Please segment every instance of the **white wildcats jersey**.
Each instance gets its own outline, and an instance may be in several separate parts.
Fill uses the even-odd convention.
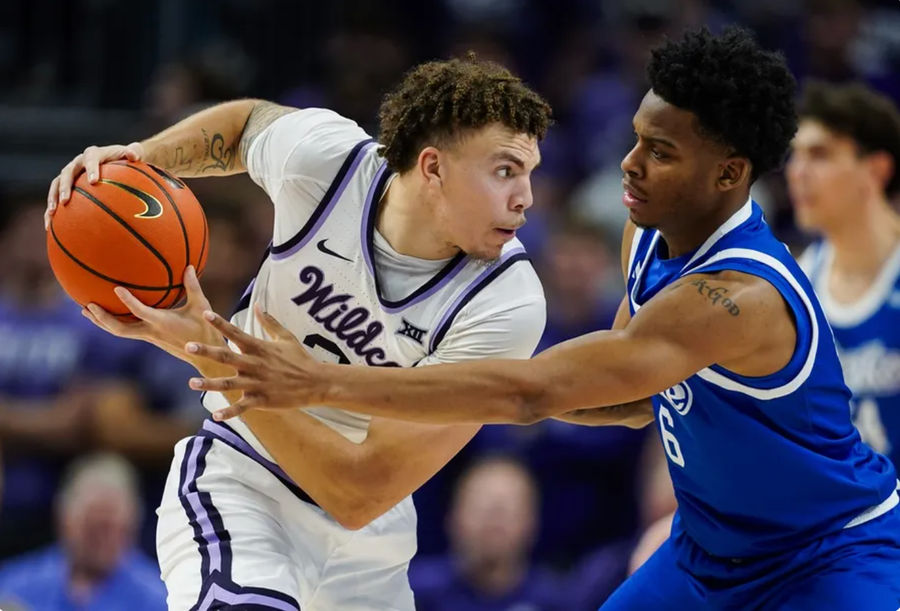
[[[376,221],[378,205],[391,175],[374,142],[355,123],[325,109],[306,109],[281,117],[259,135],[249,150],[248,170],[252,178],[268,192],[275,205],[274,241],[231,321],[253,336],[263,336],[251,306],[257,302],[295,335],[318,359],[342,363],[404,367],[481,358],[530,358],[544,329],[545,305],[542,288],[521,244],[515,239],[506,244],[499,258],[492,262],[473,260],[461,253],[445,262],[421,262],[392,285],[410,286],[409,273],[422,279],[394,302],[385,297],[387,280],[376,267]],[[324,406],[307,410],[351,441],[364,441],[370,417]],[[244,424],[235,419],[228,423],[265,457],[271,458]],[[219,393],[207,393],[203,403],[210,412],[226,406],[226,400]]]

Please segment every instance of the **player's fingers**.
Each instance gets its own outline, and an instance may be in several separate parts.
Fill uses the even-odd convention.
[[[223,421],[240,415],[250,409],[266,407],[266,399],[263,393],[256,391],[245,390],[240,399],[227,407],[212,414],[215,421]]]
[[[99,321],[97,319],[87,308],[82,308],[81,312],[83,316],[93,323],[94,325],[107,332],[112,333],[109,329]]]
[[[240,416],[242,414],[250,407],[243,398],[238,401],[220,410],[213,412],[212,416],[215,421],[224,421],[234,417]]]
[[[251,352],[257,348],[259,344],[259,340],[243,331],[211,310],[207,310],[203,312],[203,317],[226,337],[240,347],[241,351],[245,353]]]
[[[59,176],[57,175],[51,182],[48,192],[47,199],[47,210],[51,212],[55,210],[58,202],[59,194],[58,192],[59,188]]]
[[[210,305],[203,291],[196,273],[196,270],[193,265],[186,267],[183,278],[183,282],[187,297],[187,301],[190,306],[201,306],[204,310],[209,309]]]
[[[51,216],[55,213],[58,201],[58,192],[59,178],[57,175],[51,182],[48,193],[47,200],[47,206],[45,210],[44,216],[45,230],[49,228]]]
[[[83,160],[84,170],[87,174],[89,184],[95,184],[100,177],[99,166],[101,162],[121,157],[121,154],[111,155],[104,153],[110,149],[120,147],[106,147],[103,151],[99,148],[95,146],[88,146],[83,153]]]
[[[88,311],[101,326],[110,333],[116,336],[134,338],[139,336],[142,328],[141,323],[131,322],[132,323],[124,322],[108,312],[95,303],[91,303],[86,306]]]
[[[273,339],[290,340],[296,341],[296,337],[288,330],[277,321],[274,317],[263,310],[260,304],[256,303],[254,307],[254,311],[264,331]]]
[[[70,163],[63,167],[58,177],[59,181],[59,191],[58,204],[63,205],[69,200],[73,184],[78,175],[83,171],[83,154],[78,154]]]
[[[229,365],[239,370],[243,370],[252,366],[254,362],[251,358],[246,355],[237,352],[227,347],[214,346],[197,342],[189,342],[185,345],[185,349],[188,353],[200,356],[225,364]]]
[[[242,391],[254,387],[259,382],[249,378],[238,375],[229,377],[207,378],[194,377],[189,380],[190,389],[204,391],[218,391],[222,392],[235,391]]]
[[[160,313],[159,311],[146,305],[136,298],[130,291],[123,287],[119,286],[114,288],[114,292],[119,299],[126,307],[130,313],[139,319],[148,322],[156,322]]]
[[[128,160],[133,161],[137,161],[142,159],[143,155],[143,148],[141,142],[132,142],[125,147],[125,155]]]

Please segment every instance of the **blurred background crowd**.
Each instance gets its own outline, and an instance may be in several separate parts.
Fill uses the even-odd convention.
[[[0,5],[0,335],[0,608],[11,609],[164,609],[164,592],[154,560],[155,512],[175,441],[194,432],[206,414],[186,382],[191,368],[148,345],[107,336],[80,317],[79,308],[62,296],[47,265],[41,217],[47,186],[62,165],[88,145],[139,140],[218,100],[258,96],[294,106],[327,106],[357,121],[375,136],[380,99],[414,63],[474,51],[511,68],[552,103],[556,123],[541,146],[543,163],[534,176],[535,204],[521,234],[548,293],[548,324],[539,349],[610,324],[622,290],[618,243],[623,221],[619,161],[632,143],[631,117],[646,89],[644,66],[650,48],[664,37],[704,23],[715,31],[732,22],[752,28],[764,46],[783,52],[798,80],[862,81],[900,102],[900,4],[895,0],[328,0],[151,0],[139,3],[108,0],[4,0]],[[653,430],[579,427],[553,421],[526,427],[487,426],[451,464],[415,495],[419,516],[419,553],[409,573],[421,609],[442,611],[595,609],[639,561],[641,534],[675,505]],[[215,310],[227,314],[251,275],[271,235],[271,207],[262,191],[244,176],[190,183],[210,217],[211,255],[202,282]],[[809,238],[796,231],[781,174],[759,180],[753,191],[780,238],[799,250]],[[20,599],[43,601],[16,608],[12,591]]]

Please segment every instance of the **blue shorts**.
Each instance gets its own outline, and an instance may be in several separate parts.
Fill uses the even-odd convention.
[[[827,609],[831,611],[900,611],[900,507],[869,522],[822,537],[785,554],[737,563],[709,556],[681,533],[666,541],[646,563],[615,591],[602,607],[601,611],[622,611],[761,610],[798,611]]]

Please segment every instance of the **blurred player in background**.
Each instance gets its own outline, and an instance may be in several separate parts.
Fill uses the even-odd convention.
[[[74,179],[84,170],[92,181],[102,172],[101,162],[124,157],[141,158],[182,176],[222,175],[245,171],[266,191],[276,208],[273,243],[231,320],[261,338],[264,332],[249,307],[260,304],[303,339],[306,349],[323,360],[388,367],[408,367],[489,357],[528,358],[544,328],[545,306],[540,284],[515,234],[532,202],[530,174],[539,162],[538,142],[549,124],[549,106],[503,67],[469,58],[421,65],[410,72],[381,108],[381,146],[355,123],[329,110],[288,108],[255,99],[225,103],[196,114],[140,144],[88,149],[69,164],[51,185],[47,215],[67,199]],[[221,604],[310,611],[414,609],[406,568],[416,548],[416,517],[410,494],[454,456],[478,430],[478,425],[411,425],[322,407],[305,413],[259,414],[225,425],[208,421],[197,436],[179,442],[159,514],[158,554],[172,609]],[[206,372],[221,373],[219,364],[183,351],[190,340],[225,342],[199,315],[209,306],[191,269],[185,277],[189,302],[179,310],[152,310],[125,292],[119,295],[141,322],[126,325],[91,304],[88,316],[114,334],[148,340]],[[236,398],[209,392],[203,402],[212,412]]]
[[[900,192],[900,113],[889,99],[859,85],[809,84],[799,109],[801,119],[787,168],[787,177],[798,226],[822,236],[801,256],[800,263],[809,276],[834,333],[847,384],[854,393],[854,419],[865,441],[900,465],[900,216],[889,201]]]
[[[703,29],[654,49],[648,68],[650,87],[633,119],[637,142],[621,163],[628,215],[622,254],[627,291],[612,331],[600,331],[560,344],[527,361],[490,360],[417,369],[380,369],[319,364],[272,317],[258,313],[273,341],[251,337],[218,316],[210,320],[242,350],[198,345],[189,348],[235,368],[236,376],[191,381],[194,389],[243,391],[243,397],[215,417],[236,416],[251,408],[292,408],[299,404],[322,403],[378,415],[434,423],[531,422],[556,415],[595,424],[658,425],[678,503],[670,539],[604,603],[603,610],[768,609],[826,609],[894,611],[900,606],[900,514],[896,472],[890,461],[863,443],[850,418],[849,397],[826,318],[805,275],[782,243],[775,238],[749,192],[754,179],[781,164],[796,131],[795,82],[780,55],[763,51],[746,31],[731,27],[718,37]]]

